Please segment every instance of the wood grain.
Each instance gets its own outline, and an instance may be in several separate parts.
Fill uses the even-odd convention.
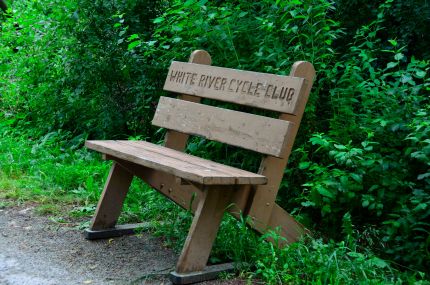
[[[152,123],[154,125],[190,134],[199,135],[211,140],[214,140],[232,145],[241,147],[261,153],[276,156],[281,156],[284,152],[285,140],[291,128],[291,123],[281,120],[214,107],[175,99],[166,97],[161,97]]]
[[[91,230],[98,230],[110,228],[113,228],[117,222],[119,216],[126,196],[133,177],[132,173],[128,171],[117,163],[114,163],[111,168],[105,187],[97,206],[95,214],[90,227]]]
[[[128,161],[147,167],[163,171],[181,178],[205,185],[224,185],[247,184],[263,184],[267,182],[266,178],[261,175],[220,164],[164,147],[141,141],[121,141],[107,140],[105,141],[87,141],[86,146],[91,149]]]
[[[233,188],[224,186],[221,188],[228,188],[226,189],[217,189],[221,186],[216,187],[204,187],[197,209],[186,240],[177,264],[176,272],[181,273],[185,273],[203,270],[206,265],[223,216],[223,214],[230,201],[230,198],[233,192]]]
[[[169,71],[164,87],[164,90],[218,100],[270,110],[286,113],[295,114],[298,99],[303,83],[303,78],[288,76],[284,76],[218,67],[189,63],[177,62],[173,61],[171,65]]]
[[[260,227],[262,231],[267,227],[271,217],[276,198],[284,173],[284,169],[286,168],[289,156],[291,152],[301,121],[310,92],[315,75],[315,71],[312,65],[308,62],[301,61],[294,64],[290,74],[296,76],[305,78],[305,84],[298,102],[298,111],[296,116],[285,114],[280,115],[279,119],[286,120],[293,122],[292,127],[292,131],[287,138],[285,152],[282,158],[268,156],[261,161],[259,173],[267,177],[268,179],[268,183],[260,186],[256,186],[255,193],[251,205],[249,213],[253,220],[256,227]]]

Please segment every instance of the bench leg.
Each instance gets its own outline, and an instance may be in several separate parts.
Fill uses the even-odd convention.
[[[215,189],[207,188],[204,189],[196,210],[195,215],[186,240],[181,254],[176,267],[176,271],[171,274],[176,277],[180,275],[204,270],[206,265],[224,213],[231,197],[232,189]],[[184,284],[186,283],[174,282],[180,284]]]
[[[128,171],[117,163],[114,162],[110,171],[106,184],[100,199],[93,219],[89,231],[86,232],[86,238],[92,239],[90,234],[108,230],[113,232],[119,216],[126,196],[133,178],[133,174]]]

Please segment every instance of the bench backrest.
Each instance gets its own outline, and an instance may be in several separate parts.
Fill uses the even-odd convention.
[[[305,108],[315,75],[315,71],[311,63],[302,61],[295,62],[292,67],[289,76],[281,76],[270,74],[251,72],[211,66],[211,57],[206,51],[198,50],[192,53],[188,63],[172,62],[164,87],[165,90],[179,93],[178,99],[161,98],[152,124],[168,129],[165,140],[165,146],[174,149],[184,151],[190,133],[206,137],[207,138],[256,151],[264,154],[258,173],[267,177],[268,184],[241,188],[232,201],[242,213],[251,217],[254,223],[253,228],[263,232],[268,225],[277,225],[282,224],[286,227],[292,229],[296,227],[296,222],[276,204],[276,198],[292,148]],[[202,97],[280,112],[278,119],[271,118],[198,104]],[[181,200],[189,201],[182,193],[178,192]],[[299,235],[291,234],[292,240]]]
[[[221,142],[277,157],[283,157],[288,156],[286,138],[293,135],[292,122],[190,102],[161,96],[153,121],[153,125],[184,133],[202,136],[208,139]],[[199,64],[179,62],[174,61],[171,65],[164,86],[164,90],[190,95],[207,98],[296,115],[299,110],[300,97],[304,84],[304,79],[299,77],[283,76],[224,68]]]

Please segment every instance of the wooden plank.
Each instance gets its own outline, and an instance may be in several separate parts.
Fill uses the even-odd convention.
[[[124,200],[126,196],[133,177],[133,174],[115,162],[112,166],[103,191],[98,203],[95,214],[90,227],[91,230],[98,230],[110,228],[113,228],[116,224],[122,208]]]
[[[161,97],[152,123],[154,125],[186,133],[199,135],[209,139],[218,141],[232,145],[275,156],[281,156],[284,152],[285,140],[291,128],[291,123],[281,120],[240,112],[184,101],[166,97]]]
[[[172,130],[168,130],[166,134],[164,144],[165,146],[179,151],[184,151],[189,135],[179,132]],[[211,59],[210,54],[203,50],[196,50],[191,53],[189,60],[189,63],[204,65],[211,65]],[[187,95],[185,94],[179,94],[178,99],[189,101],[197,103],[200,102],[200,97]]]
[[[288,114],[282,114],[279,118],[283,120],[293,121],[292,130],[287,138],[286,143],[285,153],[281,159],[276,157],[269,156],[263,159],[261,163],[259,173],[267,177],[269,182],[265,185],[257,186],[255,192],[250,209],[249,214],[254,221],[255,227],[259,228],[263,231],[267,226],[271,217],[276,198],[283,176],[285,167],[287,166],[288,159],[292,149],[296,135],[298,131],[315,75],[315,71],[312,65],[308,62],[301,61],[295,63],[291,71],[291,75],[305,78],[305,85],[300,96],[297,115],[293,116]]]
[[[163,171],[174,175],[200,184],[209,185],[223,185],[246,184],[258,184],[267,182],[264,176],[234,168],[196,157],[160,146],[145,142],[119,141],[87,141],[86,146],[91,149],[148,167]]]
[[[303,83],[303,78],[288,76],[284,76],[218,67],[189,63],[178,62],[174,61],[170,66],[167,78],[164,86],[164,90],[218,100],[270,110],[286,113],[295,114],[298,99]]]
[[[246,171],[226,165],[218,163],[205,159],[174,150],[164,147],[147,142],[143,141],[118,141],[131,146],[137,148],[137,151],[143,150],[144,151],[149,151],[166,157],[171,158],[178,160],[183,163],[189,163],[201,169],[209,169],[232,176],[236,177],[237,183],[235,184],[249,184],[248,177],[258,177],[264,179],[261,175]]]
[[[280,230],[279,234],[286,239],[285,243],[279,245],[275,244],[275,245],[280,246],[284,246],[285,244],[289,244],[297,241],[305,234],[311,234],[303,225],[298,222],[289,214],[281,207],[275,203],[272,209],[271,215],[266,227],[263,232],[269,230],[275,230],[279,229]],[[272,239],[271,242],[275,242]]]
[[[196,271],[200,271],[204,269],[207,263],[213,243],[216,237],[224,212],[230,201],[230,199],[233,189],[227,186],[218,186],[215,188],[228,188],[226,189],[216,189],[213,187],[205,187],[200,200],[191,226],[186,240],[177,264],[176,271],[178,273],[186,273]]]

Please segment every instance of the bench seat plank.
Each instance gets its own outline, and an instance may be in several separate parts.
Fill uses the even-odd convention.
[[[87,141],[86,146],[91,149],[147,167],[163,171],[184,179],[204,185],[233,185],[237,184],[244,185],[259,185],[268,183],[266,177],[261,175],[239,169],[210,161],[168,148],[143,141],[131,141],[106,140],[102,141]]]

